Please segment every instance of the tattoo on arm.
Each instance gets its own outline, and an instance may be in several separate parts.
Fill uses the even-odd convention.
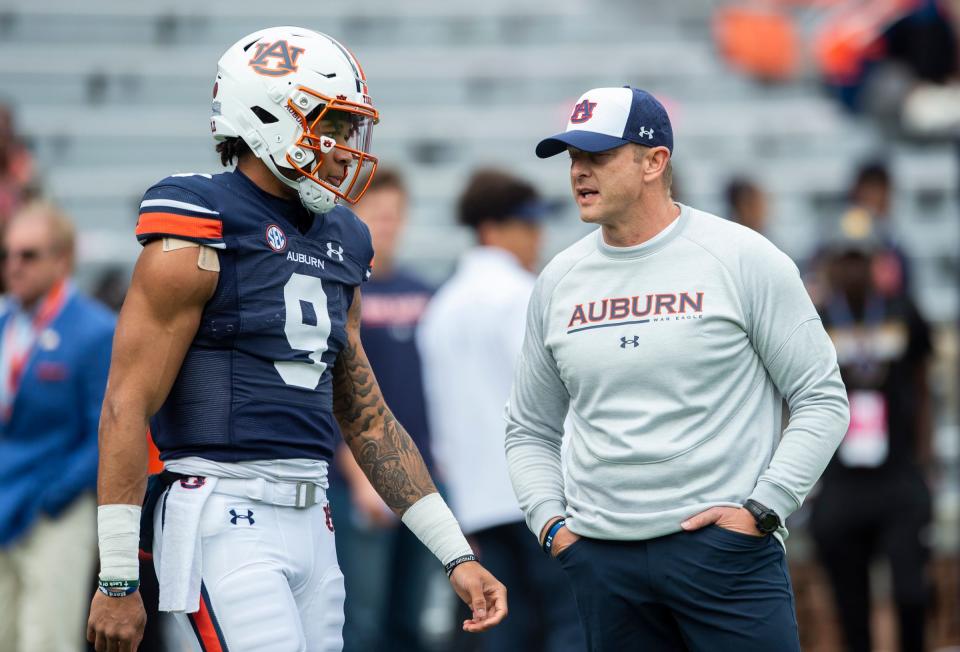
[[[387,407],[359,339],[360,295],[357,289],[348,319],[348,343],[338,357],[334,370],[334,413],[340,425],[345,441],[371,483],[391,509],[400,514],[424,496],[437,491],[427,470],[419,451],[409,435]]]

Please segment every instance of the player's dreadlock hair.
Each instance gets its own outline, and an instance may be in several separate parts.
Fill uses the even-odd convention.
[[[251,153],[250,148],[242,138],[238,137],[229,137],[217,143],[215,148],[220,157],[221,162],[224,167],[228,166],[239,160],[244,155]]]

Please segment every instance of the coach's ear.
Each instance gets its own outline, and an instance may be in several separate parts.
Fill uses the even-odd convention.
[[[635,159],[640,164],[644,182],[649,184],[656,182],[667,174],[671,156],[670,152],[666,147],[660,146],[651,148],[637,145],[638,150]]]

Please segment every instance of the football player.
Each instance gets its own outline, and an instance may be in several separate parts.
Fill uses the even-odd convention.
[[[359,340],[360,285],[370,274],[373,253],[368,228],[344,205],[360,199],[378,164],[369,151],[371,128],[378,121],[359,62],[339,42],[323,34],[293,26],[261,30],[238,41],[221,57],[213,90],[212,129],[224,165],[237,161],[236,170],[220,174],[173,175],[155,184],[143,197],[136,234],[143,247],[119,321],[100,427],[99,509],[100,581],[92,602],[87,635],[98,651],[136,649],[146,620],[138,588],[138,536],[144,553],[153,555],[160,586],[160,611],[168,614],[171,635],[192,639],[194,650],[338,650],[342,648],[343,579],[336,561],[332,520],[325,496],[327,466],[341,436],[384,501],[444,564],[455,592],[473,608],[463,629],[480,632],[501,622],[507,611],[505,587],[481,567],[435,487],[414,444],[384,402]],[[167,469],[146,483],[148,419]]]

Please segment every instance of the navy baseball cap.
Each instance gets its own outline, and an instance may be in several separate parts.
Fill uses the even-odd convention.
[[[673,134],[669,117],[663,105],[648,92],[628,86],[620,88],[599,88],[588,91],[581,96],[574,107],[565,132],[543,140],[536,146],[536,155],[541,158],[547,158],[563,152],[569,147],[589,152],[599,152],[615,148],[631,142],[650,147],[664,146],[673,153]]]

